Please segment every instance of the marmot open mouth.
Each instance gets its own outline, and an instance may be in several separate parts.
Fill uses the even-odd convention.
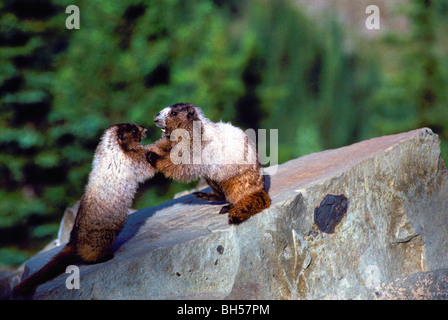
[[[165,128],[167,127],[163,127],[162,129],[161,127],[161,131],[164,133],[165,133],[167,129]]]

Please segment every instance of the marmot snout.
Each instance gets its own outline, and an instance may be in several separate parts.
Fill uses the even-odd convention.
[[[193,121],[200,121],[201,114],[198,113],[199,110],[193,105],[185,103],[179,103],[172,106],[166,108],[161,111],[155,115],[153,119],[156,125],[161,129],[164,134],[169,136],[174,130],[179,129],[192,129],[192,125]]]

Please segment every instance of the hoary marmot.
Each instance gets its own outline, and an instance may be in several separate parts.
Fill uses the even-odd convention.
[[[80,262],[93,263],[104,261],[110,257],[110,250],[117,236],[125,222],[139,183],[154,176],[156,170],[147,164],[146,152],[140,141],[145,137],[147,129],[136,124],[124,123],[109,127],[105,132],[96,150],[91,170],[85,192],[82,198],[70,237],[69,241],[62,250],[57,254],[40,270],[32,274],[14,287],[13,292],[15,296],[28,294],[33,292],[37,286],[55,277],[64,271],[68,265]]]
[[[195,192],[194,195],[199,198],[212,201],[226,201],[230,203],[223,207],[219,213],[229,213],[229,223],[238,224],[270,206],[271,200],[265,189],[263,169],[259,161],[255,145],[242,130],[228,123],[215,123],[204,116],[200,108],[192,104],[186,103],[177,103],[162,110],[154,118],[155,124],[162,129],[163,135],[161,139],[148,148],[148,162],[167,177],[181,181],[190,181],[201,176],[210,185],[213,191],[212,193]]]

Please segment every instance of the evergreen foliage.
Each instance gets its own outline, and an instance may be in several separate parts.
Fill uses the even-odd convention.
[[[160,135],[151,118],[163,107],[178,102],[191,102],[200,106],[213,121],[229,121],[245,129],[278,129],[279,163],[305,154],[346,145],[368,138],[428,126],[441,136],[443,156],[447,160],[448,100],[448,67],[446,39],[448,6],[445,0],[413,0],[404,10],[410,21],[410,31],[404,34],[389,34],[376,42],[370,51],[359,45],[347,50],[348,37],[333,15],[321,22],[306,16],[294,2],[261,0],[229,1],[196,0],[192,1],[170,0],[75,1],[81,12],[80,30],[67,30],[65,7],[75,3],[67,0],[4,0],[0,6],[0,264],[17,265],[55,236],[63,210],[81,198],[89,173],[94,150],[103,131],[114,123],[135,122],[150,129],[145,144],[157,140]],[[173,194],[192,186],[170,181],[159,175],[141,186],[134,208],[154,206],[170,199]]]

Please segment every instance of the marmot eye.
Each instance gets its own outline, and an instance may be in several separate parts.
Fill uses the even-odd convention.
[[[177,114],[177,112],[173,111],[171,111],[170,115],[172,116],[176,116]]]
[[[135,135],[138,133],[138,129],[136,128],[135,127],[132,131],[132,134]]]

